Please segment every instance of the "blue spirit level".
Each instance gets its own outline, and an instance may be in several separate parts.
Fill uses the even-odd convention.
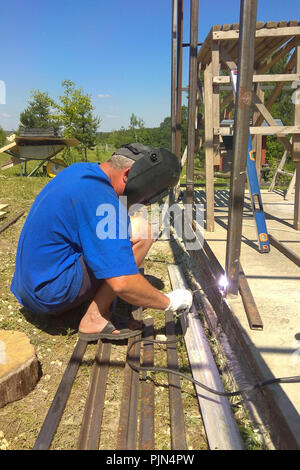
[[[247,173],[248,183],[251,199],[252,208],[256,224],[259,249],[261,253],[268,253],[270,250],[270,246],[269,237],[267,231],[265,217],[257,174],[255,156],[254,157],[255,152],[252,148],[251,136],[249,132],[248,146],[247,165]],[[237,70],[231,70],[231,77],[233,85],[234,92],[236,95],[237,74]]]

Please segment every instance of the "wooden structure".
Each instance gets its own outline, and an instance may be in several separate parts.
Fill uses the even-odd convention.
[[[262,124],[265,120],[269,126],[268,133],[275,134],[296,163],[296,181],[294,223],[295,229],[300,230],[300,104],[296,98],[293,126],[279,126],[269,111],[280,94],[286,82],[295,82],[300,80],[300,24],[297,20],[288,22],[256,22],[254,68],[252,102],[255,108],[250,129],[253,139],[253,146],[256,152],[257,166],[259,171],[261,164],[262,137],[266,130]],[[204,123],[205,135],[204,140],[205,154],[207,211],[206,216],[206,228],[209,232],[214,230],[214,193],[213,189],[214,165],[218,164],[220,159],[220,145],[223,136],[233,135],[233,127],[221,126],[221,121],[234,106],[234,98],[231,90],[221,101],[220,92],[220,85],[229,84],[230,80],[229,71],[237,68],[239,48],[239,24],[226,24],[213,26],[198,53],[198,67],[204,74]],[[270,68],[286,55],[290,54],[286,65],[284,74],[268,74]],[[262,83],[273,82],[275,85],[267,102],[265,104]]]

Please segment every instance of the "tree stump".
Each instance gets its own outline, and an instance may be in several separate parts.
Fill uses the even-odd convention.
[[[22,398],[30,392],[36,384],[38,379],[38,362],[34,348],[26,334],[18,331],[12,331],[0,330],[0,408],[9,403]]]

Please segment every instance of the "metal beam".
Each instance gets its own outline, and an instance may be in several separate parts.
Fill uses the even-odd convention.
[[[177,76],[176,72],[177,58],[177,0],[172,0],[172,44],[171,67],[171,151],[175,154],[175,142],[176,120],[176,86]]]
[[[175,132],[175,153],[180,161],[181,158],[181,143],[182,131],[181,127],[182,115],[182,56],[183,52],[182,50],[183,28],[183,0],[177,0],[177,57],[177,74],[176,97],[176,116],[175,123],[176,127]]]
[[[186,202],[189,204],[193,204],[194,194],[194,163],[195,141],[195,118],[197,95],[197,68],[198,70],[197,60],[198,24],[198,20],[199,0],[191,0],[190,15],[190,47],[189,70],[189,94],[188,117],[188,134],[187,151],[186,196]]]
[[[231,176],[230,190],[229,211],[228,219],[229,221],[227,237],[226,254],[226,274],[229,281],[228,293],[238,295],[239,262],[241,246],[242,223],[245,183],[246,183],[246,169],[251,105],[252,99],[252,85],[255,45],[256,18],[257,10],[257,0],[241,0],[240,23],[241,27],[239,39],[239,49],[238,72],[237,95],[235,110],[234,137],[233,148],[233,164]]]

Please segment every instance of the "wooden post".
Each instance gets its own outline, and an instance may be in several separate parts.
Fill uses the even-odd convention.
[[[206,219],[206,230],[210,232],[214,230],[214,171],[213,167],[214,163],[214,157],[213,142],[214,138],[213,129],[213,100],[212,77],[212,64],[210,63],[206,68],[204,72],[204,108],[205,130],[205,176],[206,198],[206,211],[205,215]]]
[[[293,135],[293,159],[296,163],[296,167],[295,190],[294,217],[294,227],[296,230],[300,230],[300,135]],[[299,91],[296,95],[294,105],[294,125],[300,125],[300,106]],[[300,42],[299,38],[297,42],[296,53],[296,73],[300,73]]]

